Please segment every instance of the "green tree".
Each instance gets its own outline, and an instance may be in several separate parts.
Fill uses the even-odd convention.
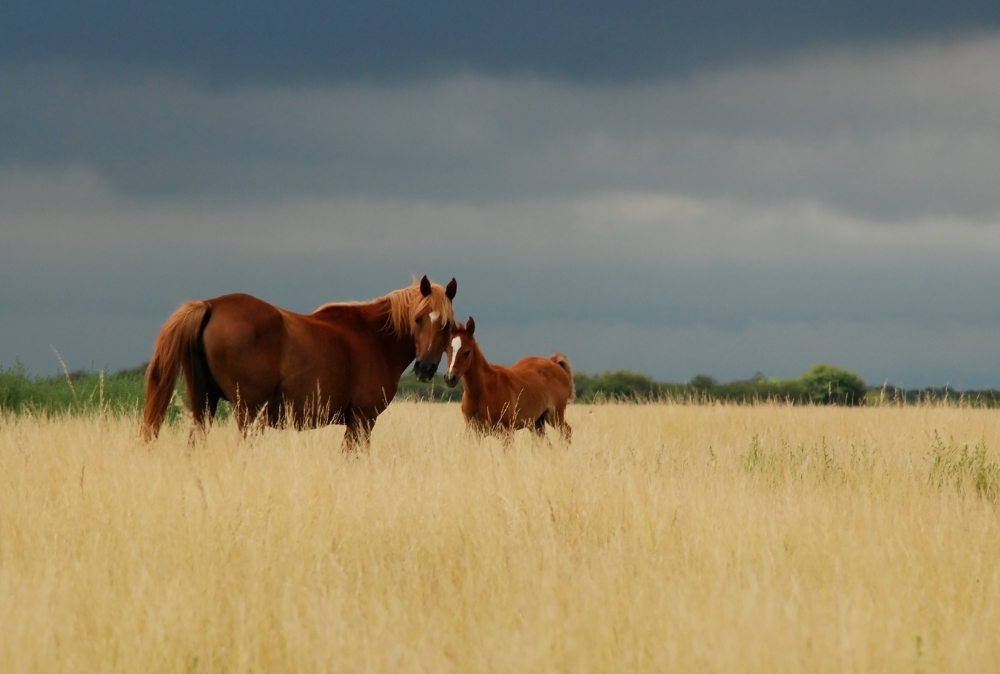
[[[808,399],[816,404],[864,405],[868,388],[864,381],[856,374],[848,370],[824,363],[817,363],[801,376],[800,380],[805,388]]]
[[[590,375],[582,373],[574,373],[574,380],[578,402],[588,402],[598,399],[625,401],[634,401],[655,400],[667,392],[665,386],[654,381],[650,376],[627,370],[618,370],[613,372],[607,371]]]
[[[719,382],[711,376],[704,374],[698,374],[688,382],[688,386],[694,389],[702,391],[711,391],[719,386]]]

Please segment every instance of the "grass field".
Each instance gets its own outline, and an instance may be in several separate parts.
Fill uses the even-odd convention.
[[[1000,668],[1000,413],[945,405],[861,408],[650,404],[570,406],[574,445],[534,443],[522,432],[510,449],[466,437],[457,404],[396,402],[378,422],[370,452],[348,457],[339,452],[341,427],[306,432],[272,431],[245,442],[231,425],[218,425],[201,445],[189,451],[184,426],[172,426],[151,446],[139,443],[136,419],[97,414],[49,419],[29,415],[0,417],[0,672],[597,672],[731,671],[746,672],[974,672]]]

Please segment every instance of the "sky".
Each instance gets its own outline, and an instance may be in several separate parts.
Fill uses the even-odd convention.
[[[308,312],[327,302],[371,299],[408,284],[414,274],[458,281],[457,316],[475,315],[479,342],[490,361],[509,364],[523,355],[565,351],[578,371],[637,370],[663,381],[797,376],[818,361],[847,367],[873,385],[1000,387],[1000,4],[993,2],[593,2],[317,2],[70,2],[9,0],[0,5],[0,368],[22,364],[37,376],[78,369],[121,369],[148,361],[157,330],[184,300],[246,291],[290,310]]]

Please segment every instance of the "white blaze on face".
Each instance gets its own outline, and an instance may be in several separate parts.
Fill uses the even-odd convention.
[[[462,339],[459,335],[452,339],[451,345],[452,349],[452,356],[449,363],[447,374],[451,374],[462,345]]]
[[[428,314],[428,318],[430,319],[432,326],[436,322],[440,314],[435,311],[433,311]],[[427,352],[430,352],[431,345],[428,345]]]

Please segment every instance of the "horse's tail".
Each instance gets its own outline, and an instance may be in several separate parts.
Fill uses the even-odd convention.
[[[210,314],[211,306],[207,301],[190,301],[185,304],[169,318],[161,329],[155,343],[152,357],[147,370],[146,395],[143,414],[142,435],[144,440],[149,441],[156,437],[165,417],[181,367],[190,371],[195,350],[198,346],[203,328]]]
[[[569,401],[573,401],[576,397],[575,384],[573,374],[572,366],[567,356],[558,352],[553,354],[550,358],[553,362],[560,366],[569,376],[570,384],[570,395],[568,399]]]

